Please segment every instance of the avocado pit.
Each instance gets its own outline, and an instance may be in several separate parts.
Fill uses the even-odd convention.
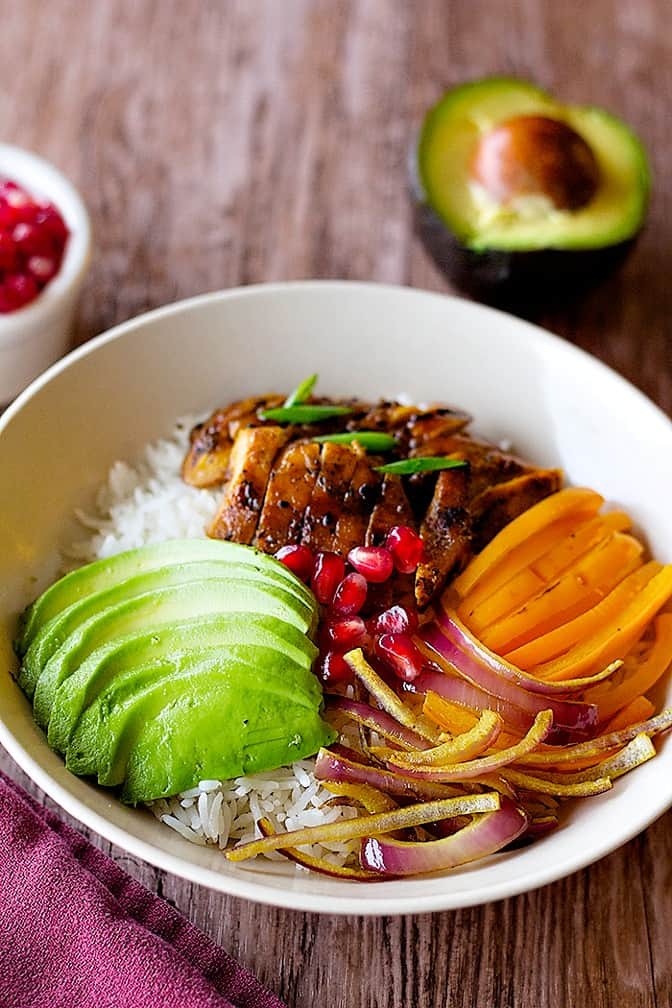
[[[483,187],[496,203],[507,206],[520,197],[539,196],[547,198],[557,210],[576,211],[586,206],[593,199],[600,183],[600,170],[593,151],[581,135],[563,121],[540,115],[519,115],[502,122],[483,135],[476,146],[470,166],[471,177]]]

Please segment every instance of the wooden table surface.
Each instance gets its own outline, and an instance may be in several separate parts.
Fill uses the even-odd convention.
[[[672,250],[672,118],[672,12],[668,0],[566,0],[420,0],[116,0],[5,1],[0,36],[0,138],[36,150],[56,162],[82,189],[91,211],[97,245],[77,324],[80,341],[153,306],[196,293],[243,283],[310,277],[332,277],[400,283],[442,291],[450,289],[412,236],[405,184],[405,154],[422,111],[447,85],[491,73],[520,74],[556,90],[564,100],[604,105],[627,119],[641,133],[651,153],[656,180],[649,226],[622,273],[580,303],[536,315],[537,320],[598,356],[632,380],[669,412],[672,408],[672,367],[670,254]],[[539,891],[492,905],[445,914],[365,920],[303,914],[258,906],[216,894],[159,872],[112,847],[111,856],[256,971],[293,1008],[439,1008],[661,1007],[672,1005],[672,812],[638,838],[589,869]],[[38,793],[6,755],[0,753],[0,767]]]

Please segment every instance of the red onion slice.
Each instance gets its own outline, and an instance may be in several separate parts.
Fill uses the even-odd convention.
[[[455,613],[439,605],[437,612],[437,622],[443,634],[464,654],[485,665],[498,675],[530,692],[548,696],[565,696],[572,693],[579,693],[588,687],[602,681],[617,671],[622,665],[621,661],[615,662],[593,676],[561,682],[545,682],[521,670],[490,650],[472,634]]]
[[[390,795],[395,795],[414,799],[421,798],[432,800],[456,796],[460,791],[447,785],[433,784],[429,782],[411,780],[395,772],[372,766],[368,766],[329,750],[323,749],[317,755],[314,772],[316,777],[321,780],[338,782],[367,784]]]
[[[406,749],[426,749],[430,744],[427,740],[417,733],[401,724],[387,712],[374,708],[367,704],[339,696],[340,697],[327,697],[328,704],[327,711],[336,711],[344,714],[361,724],[371,728],[384,737],[398,743]]]
[[[481,816],[457,832],[440,840],[420,842],[406,842],[378,836],[368,836],[361,841],[360,863],[364,869],[385,876],[400,876],[417,874],[453,868],[495,853],[514,841],[527,829],[528,821],[525,812],[509,800],[503,798],[499,810]]]
[[[533,721],[533,716],[516,707],[512,704],[488,693],[454,674],[451,669],[447,674],[439,671],[425,671],[411,684],[406,684],[405,689],[425,693],[431,691],[450,701],[475,711],[491,710],[500,714],[506,724],[522,734],[528,731]],[[441,663],[441,659],[437,658],[437,663]]]
[[[503,677],[491,667],[472,654],[467,654],[443,633],[436,623],[431,623],[422,628],[420,639],[465,679],[489,693],[509,702],[530,714],[535,715],[544,710],[553,710],[554,724],[548,740],[562,744],[589,736],[596,728],[598,720],[598,710],[596,706],[572,701],[568,701],[534,694]]]

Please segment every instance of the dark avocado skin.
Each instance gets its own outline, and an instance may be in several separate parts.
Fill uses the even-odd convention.
[[[542,302],[564,301],[579,296],[603,281],[622,265],[639,236],[617,244],[598,249],[572,250],[499,251],[475,252],[462,246],[434,210],[419,195],[412,184],[411,191],[414,207],[414,230],[438,268],[461,290],[486,303],[514,309]]]

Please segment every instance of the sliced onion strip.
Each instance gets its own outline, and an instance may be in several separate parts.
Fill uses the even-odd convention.
[[[430,744],[423,736],[403,725],[387,712],[372,707],[368,704],[343,697],[328,697],[327,712],[334,711],[341,713],[360,724],[372,729],[382,736],[409,750],[422,749]]]
[[[466,796],[421,803],[390,811],[322,825],[307,827],[250,841],[225,852],[227,858],[232,861],[243,861],[268,851],[334,841],[341,841],[409,828],[456,816],[496,811],[500,806],[500,796],[495,793],[486,793],[478,795]]]
[[[436,623],[431,623],[422,628],[421,638],[441,659],[471,683],[534,716],[543,710],[552,709],[554,717],[553,731],[549,739],[567,741],[567,735],[572,741],[590,734],[597,725],[598,712],[595,706],[530,692],[501,674],[474,653],[466,653],[444,634]]]
[[[482,815],[455,833],[442,839],[418,843],[371,835],[362,840],[360,859],[363,868],[386,877],[416,874],[448,869],[477,860],[497,852],[515,840],[527,829],[528,821],[525,812],[513,803],[505,799],[498,810]]]
[[[342,783],[358,783],[367,784],[390,795],[415,799],[422,798],[429,800],[453,797],[463,792],[458,789],[445,785],[432,784],[431,782],[413,781],[397,773],[373,766],[368,766],[338,752],[333,751],[336,747],[331,750],[322,749],[318,754],[315,765],[315,776],[321,780]]]
[[[489,709],[499,713],[507,725],[521,734],[528,731],[533,721],[533,716],[508,701],[490,694],[455,674],[451,666],[434,653],[427,651],[436,663],[443,671],[426,671],[416,678],[412,684],[408,684],[413,690],[424,693],[432,692],[449,701],[479,712]],[[418,645],[423,651],[422,642],[418,640]]]

